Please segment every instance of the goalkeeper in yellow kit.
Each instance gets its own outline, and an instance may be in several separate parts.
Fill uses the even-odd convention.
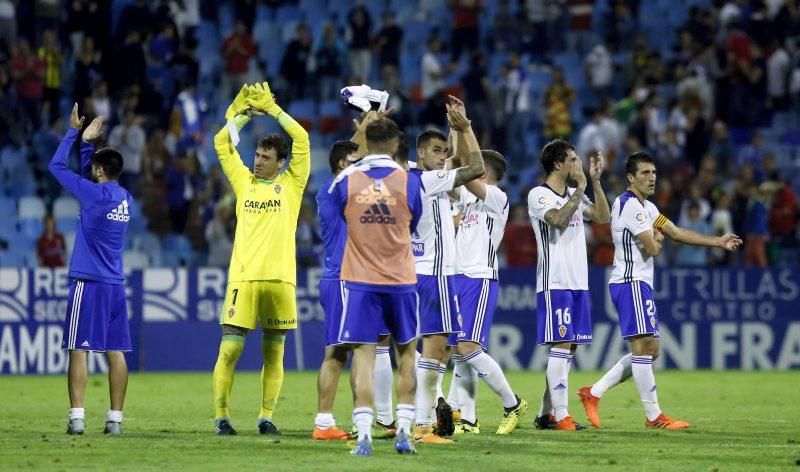
[[[229,406],[235,368],[244,346],[245,335],[260,324],[263,332],[262,404],[258,420],[259,434],[281,434],[272,421],[272,415],[282,386],[284,375],[283,361],[285,334],[297,326],[296,298],[295,233],[303,192],[310,173],[310,146],[308,132],[276,104],[268,85],[264,84],[245,85],[226,112],[227,125],[214,137],[214,144],[222,168],[235,194],[237,224],[224,304],[220,319],[222,338],[213,376],[216,433],[220,435],[237,434],[230,422]],[[292,139],[291,157],[285,172],[279,172],[288,155],[288,146],[279,135],[273,134],[258,141],[252,173],[243,163],[235,147],[239,140],[238,133],[254,115],[266,114],[275,119]]]

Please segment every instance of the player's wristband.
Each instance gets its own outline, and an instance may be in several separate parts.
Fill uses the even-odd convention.
[[[237,146],[240,140],[239,135],[239,131],[250,121],[251,117],[247,115],[240,114],[233,117],[233,119],[229,120],[226,125],[232,142],[234,146]]]
[[[266,112],[272,117],[276,119],[278,119],[279,115],[283,112],[282,108],[276,104],[273,105],[267,108]]]

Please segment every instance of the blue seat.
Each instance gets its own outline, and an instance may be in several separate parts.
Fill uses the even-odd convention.
[[[175,253],[191,252],[192,250],[191,242],[183,235],[172,234],[165,237],[163,243],[163,249],[167,251],[177,252]]]
[[[77,217],[65,217],[63,218],[57,218],[55,221],[57,230],[61,233],[75,232],[77,228]]]
[[[44,229],[43,223],[41,219],[25,219],[19,221],[20,232],[29,238],[38,238],[42,233]]]
[[[0,196],[0,215],[3,215],[4,219],[8,215],[17,215],[17,203],[16,199],[2,196]]]
[[[0,267],[25,267],[25,255],[21,253],[15,252],[4,251],[0,251]]]
[[[24,254],[31,251],[35,249],[36,245],[39,235],[36,236],[36,238],[31,238],[24,234],[20,233],[15,233],[9,241],[9,250],[11,251],[18,252]]]
[[[290,103],[289,108],[289,114],[296,119],[314,122],[316,117],[315,102],[311,100],[295,100]]]
[[[275,14],[275,20],[278,24],[282,24],[286,22],[299,22],[301,19],[301,11],[298,6],[289,4],[285,4],[278,7]]]

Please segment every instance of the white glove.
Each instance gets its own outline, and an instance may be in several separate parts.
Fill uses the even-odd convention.
[[[366,112],[372,110],[382,112],[386,110],[386,106],[388,101],[389,95],[386,91],[375,90],[367,85],[363,84],[359,86],[351,86],[343,88],[340,93],[342,99],[345,104],[359,111]]]

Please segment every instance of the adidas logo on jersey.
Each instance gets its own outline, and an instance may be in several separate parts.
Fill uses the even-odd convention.
[[[85,341],[80,345],[83,347],[88,347],[90,346],[88,342],[89,341]]]
[[[119,206],[107,214],[107,219],[114,221],[125,222],[130,221],[129,209],[127,200],[123,200],[119,205]]]
[[[377,203],[371,205],[362,215],[359,221],[363,224],[396,224],[396,218],[392,216],[390,211],[387,205],[382,203],[377,205]]]

